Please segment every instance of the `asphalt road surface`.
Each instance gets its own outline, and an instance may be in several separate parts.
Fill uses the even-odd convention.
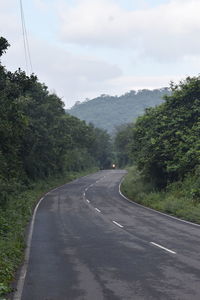
[[[65,185],[49,193],[44,198],[40,204],[36,215],[30,251],[30,256],[21,294],[18,299],[27,300],[97,300],[106,299],[110,300],[127,299],[135,300],[146,299],[170,299],[191,300],[200,299],[200,227],[188,224],[150,210],[129,202],[119,194],[119,184],[126,171],[117,170],[106,170],[79,179]]]

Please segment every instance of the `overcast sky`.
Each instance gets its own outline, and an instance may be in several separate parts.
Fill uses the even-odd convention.
[[[171,80],[177,82],[187,76],[199,75],[200,66],[200,0],[28,0],[23,3],[34,73],[48,86],[50,91],[56,92],[65,102],[66,107],[70,107],[77,101],[82,101],[86,98],[92,98],[102,94],[119,95],[134,89],[168,87]],[[11,46],[1,60],[8,70],[14,71],[20,67],[26,71],[24,55],[19,5],[20,0],[0,0],[0,34],[8,40]]]

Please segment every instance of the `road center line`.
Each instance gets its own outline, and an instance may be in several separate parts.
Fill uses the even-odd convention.
[[[153,242],[151,242],[149,243],[160,248],[164,250],[173,254],[176,254],[176,252],[162,246]]]
[[[95,208],[96,211],[100,213],[101,211],[97,208]]]
[[[117,222],[116,221],[112,221],[113,223],[121,228],[123,228],[123,226]]]

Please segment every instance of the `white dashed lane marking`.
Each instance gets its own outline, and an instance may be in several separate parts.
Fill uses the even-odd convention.
[[[123,226],[117,222],[116,221],[112,221],[114,224],[121,228],[123,228]]]
[[[164,250],[170,253],[175,254],[176,254],[176,252],[162,246],[156,243],[152,242],[149,243]]]
[[[95,208],[96,211],[100,213],[101,211],[97,208]]]

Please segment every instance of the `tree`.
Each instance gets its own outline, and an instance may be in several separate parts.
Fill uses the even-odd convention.
[[[0,55],[1,57],[3,53],[6,52],[7,48],[10,46],[8,42],[4,37],[0,37]]]
[[[193,171],[200,163],[200,137],[199,133],[200,125],[200,77],[188,78],[184,81],[180,82],[179,85],[172,85],[172,96],[165,96],[165,103],[155,108],[147,109],[145,115],[137,119],[133,132],[133,138],[131,144],[131,157],[135,159],[139,168],[148,179],[153,181],[156,187],[165,187],[167,183],[182,179],[189,173]]]
[[[38,179],[65,173],[67,171],[77,171],[96,166],[103,168],[110,166],[111,154],[109,136],[105,131],[95,128],[76,118],[65,113],[64,104],[57,95],[49,93],[47,86],[39,82],[38,78],[34,74],[27,76],[25,72],[19,69],[14,72],[8,71],[0,65],[0,160],[1,165],[0,174],[0,181],[1,195],[8,195],[11,191],[11,186],[13,191],[17,190],[16,186],[20,187]],[[1,54],[8,48],[8,43],[4,38],[0,38],[0,52]]]
[[[130,143],[133,137],[133,130],[134,124],[130,123],[128,124],[122,125],[117,128],[117,131],[114,142],[116,151],[117,153],[117,157],[118,165],[121,167],[123,167],[131,163],[130,154]]]

